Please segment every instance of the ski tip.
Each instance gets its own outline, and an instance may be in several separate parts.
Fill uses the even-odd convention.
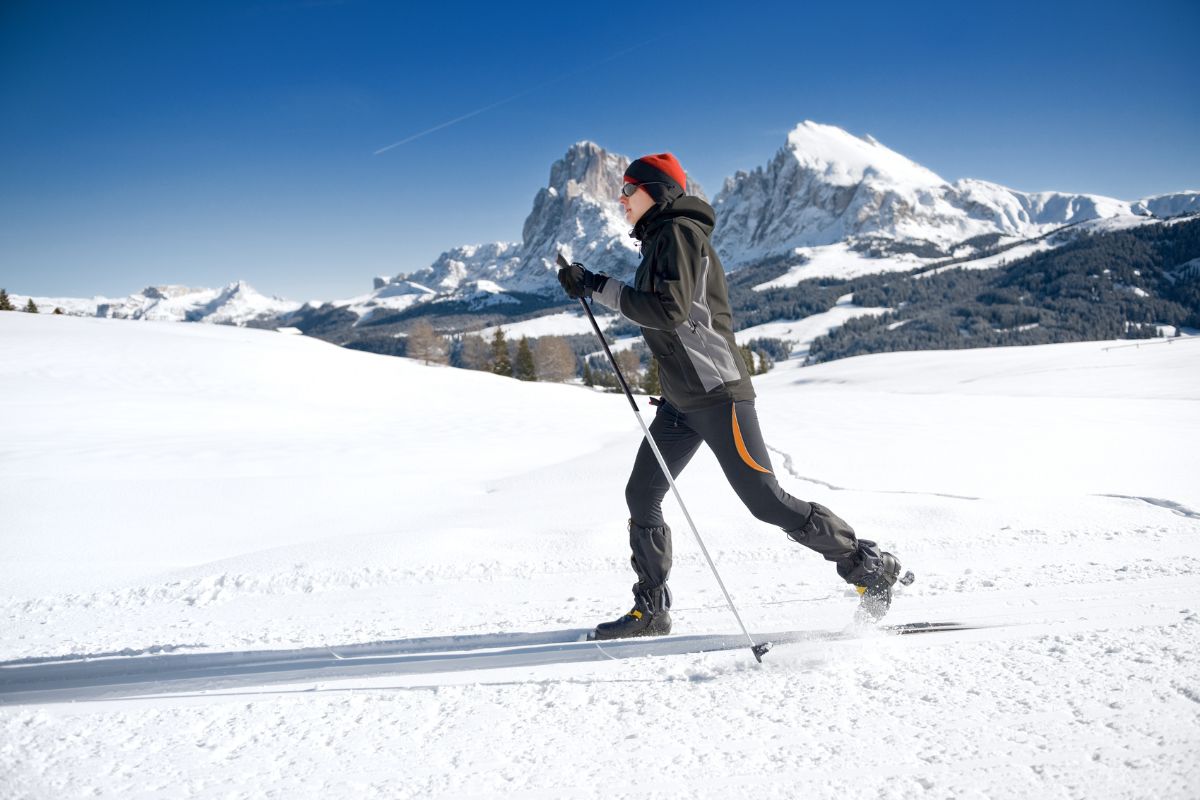
[[[762,664],[762,657],[772,648],[772,643],[768,641],[769,642],[763,642],[752,647],[752,651],[758,663]]]
[[[911,571],[907,571],[904,575],[898,579],[899,583],[906,586],[913,584],[915,580],[915,574]]]

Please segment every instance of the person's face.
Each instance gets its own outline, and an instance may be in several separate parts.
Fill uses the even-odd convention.
[[[648,210],[654,206],[654,201],[644,187],[639,186],[636,192],[630,196],[620,195],[619,200],[626,218],[630,225],[635,225],[638,221]]]

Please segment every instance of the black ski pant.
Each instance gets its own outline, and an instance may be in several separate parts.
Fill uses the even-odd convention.
[[[823,506],[797,499],[783,490],[776,479],[759,426],[753,400],[745,400],[684,413],[663,400],[649,429],[674,478],[680,474],[703,443],[712,450],[733,490],[757,519],[782,528],[789,537],[821,554],[827,560],[837,562],[838,573],[852,584],[877,567],[878,551],[871,542],[858,540],[852,528]],[[633,567],[639,579],[634,593],[665,584],[671,567],[671,534],[662,515],[661,502],[670,487],[649,444],[643,439],[626,488],[626,498],[630,514],[630,541]]]

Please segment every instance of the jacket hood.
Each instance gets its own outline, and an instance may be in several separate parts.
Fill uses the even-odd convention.
[[[661,226],[676,218],[686,218],[700,225],[706,236],[710,236],[715,225],[716,218],[714,209],[707,202],[693,195],[684,195],[673,200],[661,202],[648,210],[638,222],[631,233],[634,238],[643,241]]]

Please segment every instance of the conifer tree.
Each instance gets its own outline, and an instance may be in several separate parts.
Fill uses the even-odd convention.
[[[739,349],[746,365],[749,374],[752,375],[758,374],[756,367],[756,360],[753,351],[746,345],[740,345]]]
[[[586,358],[583,363],[582,378],[584,385],[592,388],[595,384],[592,372]]]
[[[498,327],[494,336],[492,344],[492,364],[491,371],[496,374],[509,377],[514,374],[506,340],[502,328]]]
[[[529,381],[535,381],[537,378],[536,370],[532,353],[527,337],[522,336],[518,346],[516,361],[514,367],[514,375],[518,380]]]
[[[5,289],[0,288],[0,311],[11,311],[15,310]]]
[[[642,380],[642,390],[649,395],[656,395],[661,394],[661,387],[659,379],[659,366],[657,358],[651,357],[650,361]]]
[[[31,313],[40,313],[37,306],[31,296],[28,300],[26,305],[23,310],[24,312]]]

